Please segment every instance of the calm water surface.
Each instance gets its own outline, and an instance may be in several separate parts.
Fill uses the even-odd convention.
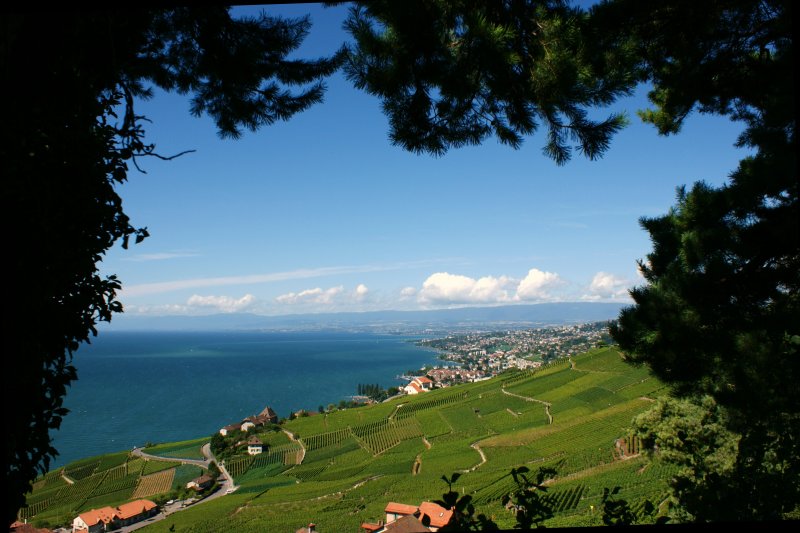
[[[74,359],[79,378],[68,391],[64,405],[70,410],[59,431],[53,433],[53,445],[60,453],[51,468],[88,456],[129,449],[149,441],[154,443],[188,439],[211,434],[222,426],[259,412],[269,404],[282,418],[299,409],[313,410],[356,394],[357,383],[377,383],[384,387],[403,384],[394,378],[403,371],[437,363],[435,351],[413,345],[414,337],[348,333],[265,333],[259,332],[187,333],[103,332],[90,345],[81,348]]]

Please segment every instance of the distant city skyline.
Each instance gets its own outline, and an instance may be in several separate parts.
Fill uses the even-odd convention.
[[[637,219],[665,214],[675,202],[676,188],[700,180],[722,185],[747,151],[733,147],[741,127],[725,118],[692,114],[679,134],[663,138],[636,116],[636,110],[647,107],[646,86],[608,108],[590,112],[599,117],[624,109],[631,123],[615,137],[602,160],[588,161],[579,154],[561,168],[542,154],[543,132],[530,136],[517,151],[489,139],[481,146],[452,150],[441,157],[411,154],[391,145],[379,100],[354,88],[339,71],[327,81],[326,101],[290,119],[234,140],[221,140],[209,117],[192,118],[187,97],[157,92],[152,100],[137,103],[137,113],[147,116],[146,137],[162,155],[197,150],[171,161],[139,160],[146,175],[132,170],[120,190],[125,210],[136,227],[146,226],[152,235],[141,244],[111,249],[100,266],[102,274],[117,274],[124,284],[119,296],[127,313],[152,315],[245,312],[268,315],[347,311],[431,309],[459,306],[570,301],[629,302],[628,289],[643,282],[635,266],[652,248]],[[294,16],[310,13],[313,25],[298,57],[330,55],[348,38],[340,26],[348,8],[298,4],[266,6],[267,13]],[[259,8],[248,5],[234,12],[256,12]]]

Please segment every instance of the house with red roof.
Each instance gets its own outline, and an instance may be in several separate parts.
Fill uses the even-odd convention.
[[[150,517],[158,513],[158,508],[156,504],[149,500],[140,499],[117,506],[117,514],[120,526],[126,526]]]
[[[385,508],[386,517],[385,522],[388,524],[404,516],[415,515],[419,511],[417,506],[393,502],[389,502]]]
[[[409,384],[402,389],[408,394],[416,394],[427,391],[432,390],[434,382],[430,379],[424,376],[414,377]]]
[[[428,524],[429,529],[432,531],[438,531],[438,529],[450,523],[453,517],[454,512],[432,502],[426,502],[421,503],[419,507],[420,515],[420,519],[424,524]]]
[[[418,506],[394,502],[389,502],[385,508],[385,522],[381,521],[376,523],[367,522],[361,523],[361,529],[366,533],[403,533],[434,532],[451,523],[454,512],[432,502],[425,501]]]
[[[118,518],[116,509],[107,506],[99,509],[92,509],[78,515],[73,521],[72,533],[94,533],[106,531]]]
[[[92,533],[103,532],[140,521],[157,514],[158,508],[156,504],[149,500],[140,499],[135,501],[126,503],[114,508],[108,506],[97,509],[93,509],[80,514],[73,521],[72,533]]]
[[[416,383],[421,389],[426,390],[430,390],[433,388],[434,382],[426,376],[421,376],[419,377],[415,377],[412,381],[412,383]]]

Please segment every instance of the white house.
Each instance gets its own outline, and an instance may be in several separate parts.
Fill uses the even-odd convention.
[[[433,381],[428,378],[424,376],[413,378],[410,383],[402,389],[408,394],[417,394],[421,392],[430,391],[433,387]]]
[[[99,509],[92,509],[78,515],[73,521],[73,525],[72,529],[73,533],[84,533],[82,532],[95,533],[106,531],[107,526],[118,520],[117,510],[107,506]]]
[[[248,446],[248,455],[257,455],[263,453],[263,444],[259,438],[253,435],[247,442]]]

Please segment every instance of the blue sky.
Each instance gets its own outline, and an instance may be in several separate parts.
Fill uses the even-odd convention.
[[[625,109],[631,120],[600,161],[589,161],[578,155],[562,168],[542,154],[543,134],[528,137],[519,151],[489,140],[481,146],[452,150],[442,157],[412,154],[389,144],[387,120],[377,99],[357,90],[339,72],[329,79],[325,102],[289,120],[233,140],[220,140],[211,119],[191,117],[187,96],[159,93],[136,108],[153,122],[145,124],[148,139],[164,156],[190,149],[197,151],[168,162],[151,159],[139,162],[147,174],[132,171],[119,192],[134,225],[147,227],[152,237],[126,251],[116,245],[100,265],[102,274],[118,274],[124,287],[119,296],[129,314],[205,314],[240,311],[271,315],[315,312],[414,309],[559,301],[627,301],[627,289],[641,282],[635,263],[650,251],[649,237],[638,225],[638,217],[663,215],[674,203],[676,186],[701,180],[721,185],[746,152],[733,146],[741,127],[725,118],[693,114],[678,136],[662,137],[636,117],[635,110],[647,107],[646,87],[597,115]],[[298,56],[310,57],[330,54],[347,38],[340,26],[347,7],[325,8],[315,5],[267,6],[268,13],[296,16],[310,12],[314,25]]]

